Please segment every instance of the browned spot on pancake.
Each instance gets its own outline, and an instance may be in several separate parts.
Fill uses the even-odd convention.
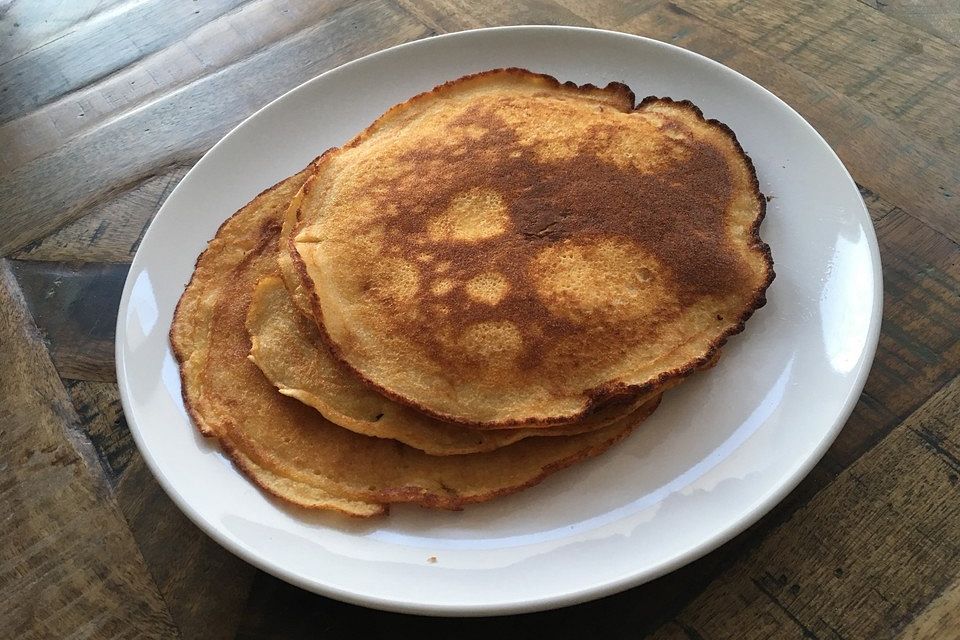
[[[435,260],[420,271],[422,287],[435,295],[416,297],[418,309],[392,317],[396,330],[423,344],[442,365],[457,367],[464,363],[448,360],[449,340],[461,340],[462,336],[438,336],[422,323],[430,314],[456,315],[455,331],[486,323],[508,322],[523,329],[521,353],[516,362],[522,368],[535,366],[560,343],[574,350],[598,341],[634,345],[655,338],[660,326],[697,297],[737,292],[750,275],[726,237],[724,214],[731,198],[731,178],[722,154],[654,113],[647,128],[658,141],[645,151],[624,146],[625,131],[609,121],[590,126],[588,137],[559,142],[547,153],[524,140],[500,114],[510,106],[501,99],[481,104],[453,122],[448,131],[416,149],[383,162],[421,168],[419,181],[404,171],[378,192],[378,206],[400,212],[383,230],[382,256],[414,264],[418,254],[428,252]],[[617,300],[604,300],[599,296],[565,297],[563,281],[570,276],[609,279],[599,289],[621,292]],[[495,305],[468,284],[497,273],[498,283]],[[596,255],[581,254],[579,267],[562,262],[593,244]],[[646,303],[645,291],[658,301],[656,310]],[[658,129],[674,127],[668,143]],[[456,157],[453,152],[466,144],[469,152]],[[369,224],[376,229],[382,223],[374,217]],[[663,142],[666,153],[656,152]]]

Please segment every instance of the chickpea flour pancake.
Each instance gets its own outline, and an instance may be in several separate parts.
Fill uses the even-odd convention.
[[[185,405],[202,434],[217,439],[222,449],[252,481],[279,498],[304,507],[332,510],[363,518],[384,513],[389,503],[408,502],[436,508],[451,509],[518,491],[573,463],[597,455],[627,435],[659,403],[659,396],[609,426],[587,433],[565,437],[531,438],[490,452],[453,456],[432,456],[392,440],[360,435],[329,422],[315,409],[279,393],[248,358],[251,345],[245,326],[256,284],[265,278],[278,277],[278,246],[283,212],[308,175],[308,169],[266,190],[224,223],[197,262],[196,270],[177,307],[170,337],[180,367]]]
[[[459,78],[395,106],[347,144],[322,156],[286,223],[292,224],[288,259],[300,276],[290,287],[298,309],[308,307],[333,355],[377,392],[428,416],[476,428],[542,428],[579,421],[608,405],[628,406],[671,381],[707,364],[729,336],[743,330],[745,320],[762,304],[773,274],[769,249],[757,235],[765,209],[752,164],[726,125],[706,119],[692,103],[649,97],[635,107],[633,93],[623,84],[577,86],[519,69],[502,69]]]

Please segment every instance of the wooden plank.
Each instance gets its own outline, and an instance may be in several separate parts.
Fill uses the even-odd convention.
[[[137,543],[141,554],[169,608],[171,616],[184,639],[226,640],[235,636],[257,570],[221,547],[190,522],[163,491],[137,452],[133,451],[116,489],[116,498]],[[126,432],[126,426],[123,422],[120,427]]]
[[[887,215],[895,212],[903,214],[906,213],[903,209],[886,201],[877,194],[871,191],[862,185],[858,185],[860,193],[866,204],[872,220],[875,225]]]
[[[755,0],[674,0],[676,5],[717,28],[764,51],[786,64],[822,81],[826,85],[855,100],[873,113],[903,126],[910,134],[918,135],[954,155],[960,152],[960,49],[920,30],[890,18],[858,2],[820,2],[816,0],[798,0],[788,3],[772,3]]]
[[[881,12],[888,17],[898,20],[953,44],[960,45],[960,5],[954,0],[859,0],[864,4]]]
[[[437,32],[449,32],[493,26],[513,24],[548,24],[582,26],[590,26],[587,22],[576,14],[548,0],[530,0],[526,2],[511,2],[507,0],[497,0],[493,2],[477,3],[466,0],[397,0],[396,3],[421,22]]]
[[[0,262],[0,350],[4,364],[0,369],[0,466],[0,501],[4,506],[3,525],[0,529],[0,629],[13,638],[89,638],[177,638],[177,632],[164,603],[144,565],[131,533],[111,496],[96,457],[88,443],[71,428],[78,420],[33,324],[6,261]]]
[[[717,29],[698,17],[672,4],[665,7],[657,4],[622,23],[605,22],[609,15],[617,15],[617,7],[607,8],[612,3],[602,3],[588,10],[596,25],[644,35],[682,46],[720,61],[748,76],[778,95],[799,112],[824,136],[848,167],[856,181],[891,204],[900,207],[956,241],[960,241],[960,219],[957,215],[957,196],[960,192],[960,168],[954,156],[902,129],[900,125],[869,111],[855,99],[843,95],[822,82],[823,75],[809,76],[784,63],[766,49],[738,39],[736,34]],[[573,9],[580,7],[576,0],[559,0]]]
[[[0,205],[6,213],[0,221],[0,255],[18,249],[75,219],[80,210],[108,193],[115,192],[171,164],[190,164],[239,120],[270,99],[329,68],[381,48],[427,35],[427,28],[385,2],[372,2],[343,8],[323,22],[313,25],[212,75],[74,139],[55,152],[32,161],[11,172],[0,175]]]
[[[871,638],[888,636],[891,631],[903,628],[953,582],[960,569],[960,501],[956,500],[960,461],[960,377],[941,389],[879,444],[856,462],[752,552],[736,562],[675,618],[674,623],[699,638]],[[654,638],[672,636],[668,629]]]
[[[39,261],[120,263],[127,264],[131,262],[147,227],[164,200],[187,172],[190,167],[175,165],[145,179],[130,189],[106,198],[80,213],[82,217],[49,235],[30,244],[9,256],[16,259]]]
[[[586,21],[592,26],[621,31],[626,31],[623,27],[630,21],[647,12],[659,5],[663,4],[661,0],[637,0],[633,2],[619,2],[615,0],[600,0],[592,2],[583,2],[579,0],[553,0],[555,3]],[[641,33],[637,35],[648,35]]]
[[[114,10],[128,0],[103,0],[95,3],[85,2],[65,2],[61,0],[2,0],[0,4],[0,32],[3,38],[3,45],[0,49],[0,65],[31,50],[46,46],[80,24],[104,12]]]
[[[0,94],[0,123],[5,123],[56,98],[104,77],[117,70],[181,39],[205,23],[236,8],[243,0],[206,0],[202,3],[149,0],[120,6],[118,11],[101,13],[75,25],[61,36],[41,47],[36,47],[0,65],[0,84],[4,89]],[[31,22],[40,21],[34,16]]]
[[[63,146],[68,140],[92,131],[140,106],[242,61],[305,29],[326,21],[336,21],[347,5],[345,0],[316,3],[289,3],[278,0],[252,0],[239,9],[211,20],[182,39],[170,42],[168,46],[117,71],[23,116],[0,126],[0,147],[7,150],[0,157],[0,164],[11,170]],[[195,10],[195,4],[182,2],[177,4],[187,10]],[[169,3],[159,2],[157,6],[166,8]]]
[[[102,382],[68,381],[67,388],[78,417],[76,428],[89,440],[97,455],[145,563],[168,606],[171,616],[183,638],[226,639],[234,636],[256,570],[215,543],[190,522],[162,490],[145,465],[137,450],[124,417],[116,384]]]
[[[65,385],[77,416],[75,428],[83,434],[90,443],[97,455],[104,472],[104,477],[114,488],[133,459],[137,456],[136,447],[126,423],[119,397],[116,384],[108,382],[98,382],[74,380],[67,380]]]
[[[929,140],[912,141],[909,122],[898,122],[833,91],[831,84],[779,61],[761,45],[741,48],[732,32],[715,29],[693,16],[660,10],[645,14],[641,4],[574,3],[584,19],[556,17],[545,2],[526,7],[492,4],[490,11],[436,1],[403,5],[407,14],[422,17],[433,30],[451,30],[494,22],[611,21],[605,26],[654,25],[645,34],[703,47],[783,94],[796,94],[802,110],[827,136],[868,189],[864,194],[880,233],[887,272],[887,318],[877,366],[853,418],[816,472],[768,518],[714,554],[657,582],[596,603],[541,615],[473,621],[439,621],[372,612],[308,594],[261,573],[255,582],[238,637],[315,637],[318,631],[329,636],[440,634],[480,638],[493,634],[638,637],[668,618],[657,637],[722,637],[725,629],[737,638],[741,627],[776,637],[857,635],[866,630],[885,638],[896,628],[942,638],[956,627],[940,619],[956,607],[955,586],[939,591],[946,578],[936,577],[928,591],[900,587],[893,599],[898,613],[865,630],[848,620],[860,614],[874,619],[883,603],[867,588],[888,581],[910,583],[928,581],[930,566],[943,560],[940,570],[954,581],[958,571],[946,554],[936,555],[907,536],[900,539],[906,550],[920,554],[918,574],[891,573],[890,565],[909,567],[917,559],[887,546],[883,551],[847,546],[844,552],[865,555],[864,563],[844,575],[867,593],[861,600],[830,582],[840,580],[829,565],[822,576],[806,565],[803,579],[780,586],[781,576],[805,559],[791,550],[784,563],[749,574],[760,584],[730,578],[753,548],[769,536],[790,551],[795,530],[810,538],[820,533],[808,525],[811,505],[819,505],[836,473],[889,445],[883,437],[949,378],[960,360],[955,339],[957,247],[917,221],[919,217],[948,232],[955,217],[950,201],[936,202],[937,188],[949,193],[950,183],[936,184],[957,161]],[[255,571],[223,551],[188,523],[157,487],[131,448],[124,423],[113,418],[116,402],[112,384],[69,381],[69,392],[79,413],[78,424],[91,439],[148,566],[183,637],[233,637]],[[92,195],[93,207],[57,216],[58,232],[15,255],[27,260],[126,262],[136,238],[132,230],[151,216],[148,196],[163,189],[154,166],[130,174],[137,187],[112,199]],[[141,77],[129,92],[120,91],[123,69],[96,86],[110,86],[117,108],[95,99],[97,87],[78,92],[18,121],[24,123],[48,120],[56,136],[46,140],[34,128],[14,139],[35,158],[124,120],[135,107],[149,105],[172,87],[191,89],[198,58],[171,55],[159,64],[162,52],[131,67],[137,74],[156,61],[151,73],[164,70],[178,79],[159,81],[140,94]],[[732,607],[714,609],[716,619],[728,611],[742,626],[699,626],[686,602],[700,592],[714,595],[724,579],[736,590]],[[949,496],[940,485],[910,485],[917,511],[897,513],[918,523],[940,509],[923,492]],[[90,90],[85,118],[77,117],[70,100]],[[38,278],[31,300],[57,278]],[[110,224],[125,213],[125,203],[132,205],[128,223]],[[880,533],[901,535],[880,518]],[[227,50],[209,30],[214,53]],[[848,627],[821,613],[833,609]],[[888,472],[910,477],[912,470],[893,467]],[[252,5],[279,8],[281,3],[261,1]],[[744,593],[756,599],[743,606],[739,600]],[[838,532],[828,529],[827,544],[835,541]],[[0,199],[4,212],[19,210]],[[62,224],[83,214],[87,217],[61,228]],[[814,598],[823,581],[827,584],[820,599]],[[279,24],[265,19],[264,32]],[[62,181],[70,183],[87,179],[79,175]],[[102,357],[98,367],[113,371]],[[211,107],[205,119],[220,113]],[[74,375],[90,375],[80,366]]]
[[[903,640],[938,640],[944,638],[945,634],[956,632],[960,627],[960,580],[948,588],[925,609],[916,616],[898,636]]]
[[[61,377],[73,379],[115,381],[114,349],[115,327],[120,298],[129,264],[71,263],[20,261],[11,261],[10,264],[19,282],[33,318],[48,343],[51,357]]]

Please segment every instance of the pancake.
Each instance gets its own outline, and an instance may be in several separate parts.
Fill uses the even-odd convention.
[[[313,314],[310,291],[306,288],[303,280],[298,272],[293,259],[293,233],[299,221],[298,217],[304,194],[303,185],[291,200],[284,213],[280,237],[280,245],[281,249],[278,253],[278,266],[281,276],[288,291],[292,302],[300,314],[308,318],[313,318]],[[312,175],[305,181],[304,186],[312,179]],[[317,161],[322,160],[322,156]]]
[[[659,397],[645,404],[630,415],[602,429],[569,437],[531,438],[486,454],[434,457],[394,441],[359,435],[325,420],[316,410],[279,393],[247,357],[251,347],[245,324],[256,283],[267,277],[278,277],[278,241],[283,211],[306,177],[306,170],[268,189],[226,221],[199,259],[194,273],[176,309],[170,337],[180,367],[184,402],[202,434],[216,438],[224,451],[251,480],[273,495],[303,507],[335,510],[359,517],[384,513],[387,503],[408,502],[436,508],[457,509],[531,486],[557,470],[600,453],[625,436],[656,407]]]
[[[347,498],[341,492],[333,493],[327,489],[280,475],[249,454],[245,447],[237,444],[217,414],[219,410],[216,398],[205,392],[205,370],[208,364],[216,309],[220,302],[215,285],[217,279],[236,266],[247,252],[255,250],[261,242],[260,234],[245,235],[240,227],[246,219],[269,218],[272,211],[284,210],[292,196],[297,192],[312,171],[312,166],[263,192],[225,223],[199,259],[190,282],[178,303],[170,333],[171,345],[180,366],[183,399],[188,412],[202,435],[218,439],[222,449],[253,482],[272,494],[304,507],[330,510],[353,516],[368,517],[384,514],[387,508],[380,504]]]
[[[290,255],[323,336],[335,356],[380,393],[441,420],[482,428],[518,425],[540,427],[573,422],[611,402],[627,403],[704,364],[765,300],[765,291],[774,277],[769,249],[758,236],[765,209],[753,166],[727,126],[704,118],[694,104],[650,97],[634,107],[634,94],[622,84],[577,86],[515,68],[482,73],[449,82],[391,109],[345,146],[324,155],[302,193]]]
[[[294,398],[316,409],[331,422],[362,435],[393,439],[432,455],[457,455],[490,451],[532,436],[567,436],[599,429],[635,410],[636,406],[608,407],[576,423],[544,429],[477,430],[439,421],[388,399],[363,384],[333,358],[312,321],[298,313],[281,277],[266,277],[255,288],[246,322],[251,341],[250,358],[281,394]]]

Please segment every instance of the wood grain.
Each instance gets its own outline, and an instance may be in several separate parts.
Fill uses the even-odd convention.
[[[650,36],[685,47],[718,60],[755,80],[781,97],[804,116],[827,140],[850,170],[857,182],[894,205],[902,208],[955,241],[960,241],[960,221],[955,194],[960,193],[960,170],[950,154],[902,129],[900,125],[868,110],[856,99],[846,96],[822,81],[826,74],[809,75],[783,62],[764,47],[755,45],[735,32],[724,31],[675,4],[666,5],[654,4],[621,23],[607,22],[608,16],[618,14],[617,7],[609,8],[604,4],[591,6],[589,13],[598,25]],[[570,7],[576,7],[576,0],[571,0]]]
[[[226,639],[234,636],[256,570],[220,547],[189,521],[163,491],[151,474],[137,451],[121,409],[119,395],[115,383],[75,381],[67,381],[67,389],[77,414],[76,428],[90,443],[97,456],[145,564],[167,605],[172,619],[182,638]]]
[[[960,45],[960,5],[952,0],[859,0],[866,5],[881,12],[885,15],[915,27],[956,45]]]
[[[104,472],[105,479],[115,487],[132,461],[137,458],[136,448],[126,424],[119,397],[116,384],[105,382],[70,380],[64,383],[77,416],[75,427],[89,441],[97,455]]]
[[[960,92],[960,49],[928,34],[856,2],[819,2],[815,0],[795,0],[789,3],[765,3],[748,0],[675,0],[676,5],[721,30],[732,34],[809,76],[829,79],[829,86],[877,115],[904,126],[905,130],[930,142],[948,153],[956,153],[960,147],[960,114],[944,106],[954,104]]]
[[[430,0],[426,1],[400,0],[396,3],[404,8],[407,12],[437,32],[449,32],[490,26],[492,16],[500,25],[523,24],[557,24],[579,26],[590,26],[587,22],[574,13],[563,9],[553,2],[541,0],[534,0],[520,3],[507,0],[498,0],[481,4],[464,0]]]
[[[899,632],[945,588],[960,571],[960,503],[956,499],[960,461],[960,380],[954,380],[935,394],[876,447],[864,455],[758,547],[724,573],[674,619],[673,625],[707,640],[715,638],[875,638]],[[669,633],[656,633],[652,638],[669,638]]]
[[[945,630],[953,630],[960,629],[960,581],[945,589],[943,593],[915,617],[902,631],[900,637],[904,640],[936,640],[944,637]]]
[[[128,268],[126,264],[39,262],[17,260],[9,262],[21,286],[32,316],[49,347],[50,355],[61,377],[71,379],[115,381],[114,349],[115,327],[121,292]]]
[[[35,261],[69,262],[130,263],[150,222],[168,195],[190,168],[179,164],[160,170],[127,190],[104,198],[87,209],[79,219],[36,241],[11,254],[12,258]]]
[[[71,429],[78,419],[33,325],[6,261],[0,263],[0,354],[5,365],[0,368],[0,467],[3,471],[0,488],[4,512],[0,538],[0,629],[16,638],[87,637],[92,638],[177,637],[177,631],[163,601],[142,560],[138,546],[111,496],[91,447]]]
[[[459,0],[376,0],[297,3],[286,0],[102,0],[95,2],[0,0],[0,254],[14,259],[0,262],[0,490],[5,510],[0,543],[0,637],[159,637],[208,638],[392,637],[711,638],[956,638],[960,597],[960,405],[960,63],[959,7],[942,0],[911,0],[777,3],[765,0],[642,0],[635,2],[564,0],[476,3]],[[209,540],[164,494],[134,446],[113,381],[113,336],[117,302],[129,262],[162,201],[208,147],[255,108],[320,72],[369,52],[440,32],[523,22],[596,26],[653,37],[708,55],[750,76],[791,104],[824,135],[857,180],[877,231],[884,268],[884,315],[876,361],[862,396],[839,438],[808,477],[766,517],[714,552],[654,582],[598,601],[553,612],[476,620],[432,619],[371,611],[310,594],[256,570]]]
[[[140,553],[168,607],[170,615],[183,639],[213,640],[232,638],[236,635],[256,571],[253,567],[221,547],[190,522],[159,486],[139,455],[134,453],[121,478],[116,490],[116,496]]]
[[[291,4],[256,0],[223,15],[212,15],[214,19],[189,33],[183,39],[170,42],[168,46],[88,85],[66,93],[63,97],[0,126],[0,144],[9,150],[2,159],[12,169],[54,150],[73,138],[101,127],[106,120],[119,118],[163,95],[205,79],[313,26],[326,22],[342,25],[357,11],[345,11],[350,5],[342,0],[334,2]],[[152,2],[153,10],[163,11],[170,2]],[[192,2],[179,2],[176,6],[199,11]]]
[[[5,63],[32,50],[44,47],[62,36],[76,26],[98,15],[115,10],[125,0],[104,0],[96,3],[86,2],[64,2],[60,0],[4,0],[0,5],[0,33],[3,37],[0,49],[0,64]]]
[[[121,5],[117,11],[101,13],[91,19],[80,22],[43,46],[32,48],[0,65],[0,84],[5,88],[0,94],[0,124],[4,123],[103,77],[187,36],[195,29],[238,6],[242,0],[208,0],[202,3],[151,1]],[[77,56],[76,51],[82,47],[87,55]],[[75,106],[81,116],[83,105],[78,102]]]
[[[69,141],[40,158],[34,159],[0,176],[0,200],[6,204],[8,213],[0,221],[0,254],[6,254],[44,236],[79,217],[80,213],[98,199],[142,181],[158,168],[175,164],[189,165],[235,124],[271,99],[327,69],[377,49],[427,35],[428,30],[405,13],[382,1],[345,6],[327,19],[304,28],[194,84],[160,98]],[[57,180],[51,180],[50,167],[58,167]]]

